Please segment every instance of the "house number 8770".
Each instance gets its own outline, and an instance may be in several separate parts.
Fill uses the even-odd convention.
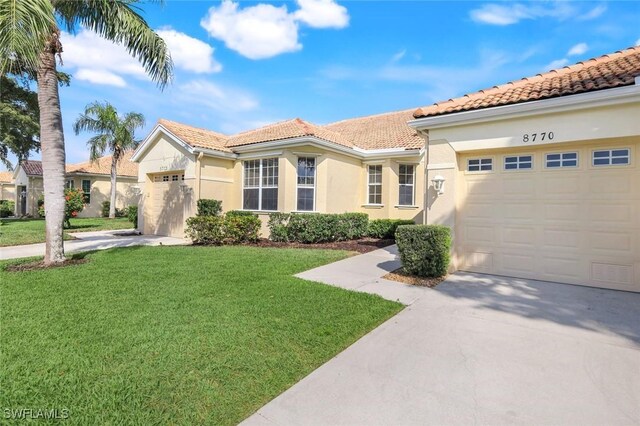
[[[554,133],[550,131],[551,132],[542,132],[538,133],[524,134],[522,139],[523,143],[534,142],[537,140],[539,141],[552,140],[554,139]]]

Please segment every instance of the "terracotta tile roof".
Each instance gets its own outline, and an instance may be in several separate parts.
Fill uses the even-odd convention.
[[[325,128],[339,133],[352,143],[356,147],[367,150],[394,148],[417,149],[424,147],[425,142],[423,138],[418,135],[416,131],[408,126],[407,122],[413,119],[413,109],[344,120],[326,125]]]
[[[433,116],[526,102],[570,95],[624,86],[633,85],[635,77],[640,76],[640,45],[632,48],[595,58],[573,65],[502,85],[418,109],[414,113],[415,118]]]
[[[80,163],[72,164],[66,166],[66,174],[78,173],[111,175],[111,166],[112,156],[99,157],[95,162],[88,161]],[[131,161],[131,157],[134,151],[129,151],[124,154],[118,165],[117,172],[118,176],[138,176],[138,164]]]
[[[352,143],[342,135],[326,128],[310,123],[299,118],[272,124],[257,129],[244,132],[231,136],[227,143],[227,147],[234,147],[264,142],[294,138],[308,136],[313,136],[331,142],[348,147],[353,147]]]
[[[13,172],[7,171],[1,171],[0,174],[0,182],[3,183],[11,183],[13,180]]]
[[[226,135],[205,129],[190,126],[164,119],[161,119],[157,122],[183,141],[191,146],[227,152],[232,152],[225,145],[228,139]]]
[[[42,176],[42,162],[35,160],[25,160],[20,163],[20,165],[23,169],[27,175],[34,176]]]

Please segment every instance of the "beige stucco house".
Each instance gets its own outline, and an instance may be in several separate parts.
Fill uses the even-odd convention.
[[[5,171],[0,173],[0,200],[6,200],[15,201],[15,185],[13,182],[13,173],[11,172]]]
[[[365,212],[372,218],[404,218],[422,221],[424,185],[424,140],[405,123],[412,118],[413,110],[403,111],[343,121],[323,126],[318,126],[300,119],[295,119],[234,135],[226,135],[161,119],[136,151],[132,159],[139,162],[139,183],[142,195],[139,213],[139,225],[144,233],[178,236],[184,235],[185,219],[195,214],[196,200],[203,198],[222,200],[224,210],[246,209],[258,213],[262,221],[264,234],[269,212],[320,212],[324,213]]]
[[[640,291],[640,46],[419,109],[409,125],[428,137],[426,182],[432,183],[436,175],[445,179],[442,194],[438,195],[431,184],[428,190],[425,219],[427,223],[446,224],[453,229],[455,237],[453,269],[635,291]]]
[[[78,217],[100,217],[102,202],[109,200],[111,187],[110,178],[111,156],[104,156],[93,162],[90,161],[66,165],[66,187],[75,188],[80,188],[84,191],[86,205]],[[20,163],[13,173],[11,182],[14,188],[13,196],[16,204],[16,216],[28,215],[38,216],[38,201],[43,194],[42,162],[33,160],[27,160]],[[131,161],[132,152],[128,152],[118,165],[116,208],[122,208],[138,203],[137,180],[137,164]]]

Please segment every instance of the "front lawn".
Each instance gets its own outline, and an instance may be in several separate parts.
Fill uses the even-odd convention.
[[[293,274],[346,257],[349,253],[342,251],[240,247],[140,247],[100,251],[88,255],[89,263],[61,268],[23,272],[0,272],[0,408],[68,409],[71,424],[236,424],[398,311],[403,306],[372,295],[357,293],[295,278]]]
[[[13,219],[9,220],[3,219],[0,225],[0,247],[7,246],[39,243],[45,241],[45,223],[44,219]],[[65,230],[65,239],[71,239],[68,232],[79,232],[109,230],[128,229],[133,227],[132,223],[125,218],[117,218],[113,219],[105,218],[70,218],[71,228]]]

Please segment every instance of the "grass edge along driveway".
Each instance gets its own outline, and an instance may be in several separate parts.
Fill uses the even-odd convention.
[[[44,219],[2,219],[0,226],[0,247],[30,244],[45,242],[45,223]],[[105,218],[70,218],[71,228],[65,230],[65,240],[72,239],[69,233],[108,230],[130,229],[134,226],[125,218],[117,218],[113,219]]]
[[[238,423],[378,325],[401,310],[402,305],[368,294],[358,293],[295,278],[293,274],[347,257],[349,252],[322,250],[187,246],[122,248],[90,253],[86,264],[20,273],[0,271],[0,403],[3,408],[68,409],[70,424],[234,424]]]

